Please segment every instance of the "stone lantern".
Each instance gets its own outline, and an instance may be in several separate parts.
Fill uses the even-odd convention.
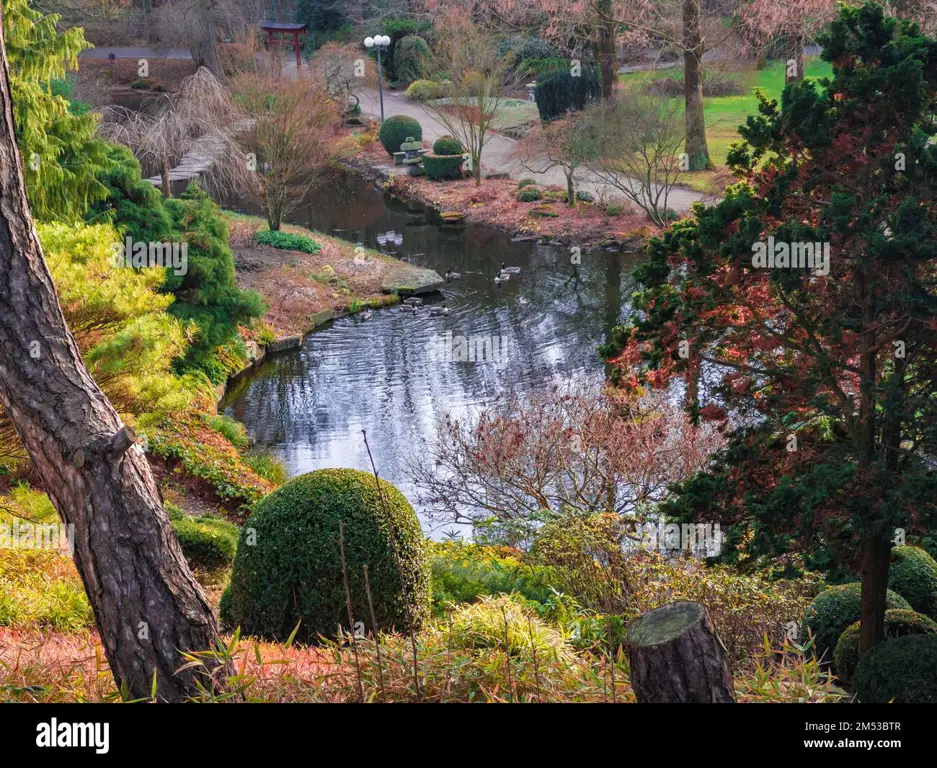
[[[422,160],[422,143],[416,140],[412,137],[407,137],[406,141],[402,143],[400,149],[405,155],[402,164],[408,167],[408,175],[413,176],[418,176],[423,175]]]

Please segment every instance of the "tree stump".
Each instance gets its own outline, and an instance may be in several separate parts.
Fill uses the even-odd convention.
[[[638,703],[735,703],[733,682],[724,647],[713,629],[707,609],[699,603],[679,601],[667,605],[643,615],[633,623],[628,633],[628,649],[631,671],[631,683]]]

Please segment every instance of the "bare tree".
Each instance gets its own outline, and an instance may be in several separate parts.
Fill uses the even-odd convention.
[[[457,522],[479,523],[489,518],[507,526],[535,518],[544,511],[608,512],[618,514],[640,512],[662,497],[668,485],[703,467],[722,440],[710,426],[694,427],[678,405],[661,398],[630,402],[595,386],[578,384],[566,390],[552,389],[529,397],[503,396],[476,416],[460,422],[447,416],[438,422],[435,437],[404,458],[406,471],[435,515]]]
[[[423,106],[465,147],[471,162],[471,169],[476,185],[481,185],[481,162],[483,151],[490,138],[490,129],[502,101],[503,80],[508,71],[508,62],[498,54],[494,36],[474,24],[468,14],[453,9],[444,19],[440,19],[437,31],[437,40],[431,65],[436,72],[447,72],[449,80],[445,89],[447,98],[428,102]]]
[[[217,624],[202,589],[190,572],[164,510],[148,462],[134,442],[134,438],[84,366],[75,340],[67,328],[29,209],[14,130],[7,57],[0,24],[0,220],[0,402],[12,422],[61,518],[74,527],[74,561],[86,590],[109,664],[119,687],[134,698],[150,698],[152,685],[159,700],[179,701],[199,694],[199,682],[211,688],[203,666],[184,669],[184,652],[213,648],[218,640]]]
[[[244,74],[232,81],[238,103],[246,118],[246,128],[237,135],[238,152],[226,155],[225,164],[216,167],[230,185],[262,206],[271,230],[278,230],[285,217],[301,203],[309,190],[319,181],[342,144],[340,110],[319,81],[309,77],[289,78]]]
[[[346,111],[356,114],[360,111],[360,92],[367,87],[377,87],[377,73],[370,57],[362,57],[358,46],[351,44],[344,45],[330,41],[318,49],[310,64],[310,68],[313,74],[324,86],[333,100],[339,104]]]
[[[192,57],[196,64],[207,68],[218,77],[222,78],[223,74],[218,52],[217,33],[214,14],[220,0],[168,0],[158,9],[154,10],[151,16],[161,41],[171,45],[184,45],[189,48]]]
[[[575,172],[589,160],[595,143],[587,134],[589,127],[581,112],[534,128],[531,134],[519,144],[515,154],[519,159],[521,166],[532,173],[542,174],[558,166],[563,172],[567,185],[567,202],[570,207],[575,206]]]
[[[159,107],[154,114],[117,107],[105,107],[99,130],[104,137],[128,146],[140,163],[144,174],[160,174],[162,192],[167,198],[171,196],[170,171],[199,141],[204,149],[206,162],[213,158],[220,162],[223,156],[237,154],[237,147],[233,135],[241,114],[225,88],[208,69],[203,67],[182,82],[179,93],[162,95]]]
[[[684,142],[685,134],[679,106],[674,100],[633,92],[587,110],[585,120],[588,126],[586,134],[595,145],[589,152],[588,167],[604,183],[615,188],[640,207],[656,225],[666,225],[669,215],[667,201],[681,171],[681,155],[679,151]]]

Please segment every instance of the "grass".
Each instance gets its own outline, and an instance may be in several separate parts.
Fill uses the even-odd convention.
[[[491,124],[492,131],[505,132],[520,128],[539,121],[539,112],[535,103],[528,100],[505,98],[500,103]],[[453,103],[453,99],[447,98],[431,102],[435,106],[448,106]],[[466,99],[466,103],[470,100]]]
[[[44,629],[67,633],[82,631],[94,626],[93,615],[82,584],[70,558],[56,551],[23,549],[0,549],[0,627],[20,629]]]
[[[738,126],[744,125],[748,116],[758,114],[757,90],[761,91],[770,99],[779,100],[785,84],[784,61],[771,61],[765,69],[741,73],[727,73],[727,77],[736,76],[748,85],[748,93],[738,96],[706,97],[704,110],[709,151],[716,170],[712,171],[686,172],[680,175],[679,183],[701,192],[710,193],[718,190],[717,184],[719,177],[725,175],[725,162],[731,144],[740,140]],[[633,84],[640,85],[648,80],[675,77],[672,71],[642,72],[621,76],[621,85],[627,87]],[[832,75],[832,66],[816,57],[809,57],[806,61],[806,76],[811,79]]]
[[[250,453],[244,457],[245,463],[260,477],[277,486],[282,485],[288,478],[288,473],[286,467],[274,456],[267,452],[258,450]]]

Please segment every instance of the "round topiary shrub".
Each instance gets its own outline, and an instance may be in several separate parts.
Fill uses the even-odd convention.
[[[349,632],[340,544],[340,525],[344,525],[345,570],[349,584],[354,620],[373,629],[362,567],[367,566],[377,626],[381,630],[418,628],[430,612],[429,575],[420,523],[406,498],[393,485],[380,480],[380,496],[373,475],[352,469],[323,469],[295,478],[261,500],[243,527],[229,587],[222,601],[222,620],[227,627],[240,626],[245,634],[284,640],[300,621],[297,639],[314,642],[318,635],[335,636],[339,625]],[[394,542],[399,556],[399,574],[393,548]]]
[[[537,186],[537,181],[529,178],[525,178],[518,181],[518,187],[519,190],[525,187],[530,186]]]
[[[915,634],[885,640],[863,656],[855,672],[853,684],[857,699],[863,703],[937,703],[937,634]]]
[[[462,171],[463,157],[460,155],[438,155],[434,153],[428,153],[423,155],[423,166],[426,176],[430,179],[436,181],[443,181],[448,179],[457,180],[462,178]]]
[[[832,661],[833,652],[840,637],[847,627],[860,619],[861,585],[857,582],[831,587],[819,594],[808,607],[805,613],[801,642],[806,642],[808,628],[812,633],[814,640],[814,651],[817,656],[825,661]],[[886,596],[886,609],[912,609],[909,603],[897,594],[889,590]]]
[[[913,611],[901,609],[892,609],[885,612],[885,632],[887,638],[897,637],[913,634],[937,633],[937,623],[924,615]],[[835,672],[841,680],[848,683],[852,678],[859,660],[859,642],[860,622],[855,622],[844,631],[836,645],[833,656]]]
[[[407,89],[406,96],[412,100],[419,102],[426,102],[442,98],[444,94],[442,86],[438,83],[434,81],[425,79],[415,80]]]
[[[228,566],[234,561],[239,531],[237,526],[223,519],[212,517],[199,517],[193,518],[184,516],[170,520],[185,557],[191,567],[197,567],[211,570]]]
[[[378,134],[379,140],[390,156],[399,151],[401,146],[410,136],[418,141],[422,141],[422,129],[420,123],[414,118],[404,115],[396,115],[386,119],[380,127]]]
[[[433,145],[433,154],[440,156],[447,156],[462,155],[464,150],[460,141],[451,135],[444,135],[437,139]]]
[[[576,191],[576,199],[582,202],[593,203],[596,201],[596,197],[592,193],[582,190],[584,191]]]
[[[896,592],[908,601],[915,610],[937,619],[937,562],[923,549],[911,546],[898,546],[892,549],[892,562],[889,573],[889,588]]]

